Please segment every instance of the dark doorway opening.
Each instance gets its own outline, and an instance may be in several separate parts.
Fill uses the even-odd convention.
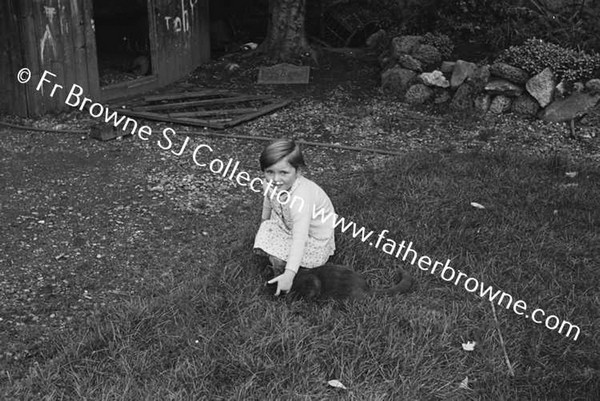
[[[218,58],[228,53],[240,50],[240,45],[250,42],[261,43],[265,38],[268,21],[269,9],[268,0],[209,0],[210,24],[211,54],[212,58]]]
[[[94,22],[96,39],[99,79],[101,87],[141,78],[148,75],[152,75],[151,48],[147,0],[93,0],[94,12]]]

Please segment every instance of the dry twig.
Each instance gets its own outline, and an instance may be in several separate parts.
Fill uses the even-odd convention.
[[[514,377],[515,375],[513,367],[510,361],[508,356],[503,338],[500,330],[500,326],[497,317],[494,304],[493,302],[490,302],[492,309],[493,315],[496,325],[500,340],[500,344],[501,344],[507,366],[508,366],[509,374]]]

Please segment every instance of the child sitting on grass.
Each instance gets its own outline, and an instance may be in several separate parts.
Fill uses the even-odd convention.
[[[300,147],[291,139],[278,139],[266,146],[260,156],[260,166],[265,175],[265,195],[263,203],[262,221],[255,239],[254,251],[268,256],[276,276],[268,284],[277,283],[276,296],[291,289],[294,278],[300,267],[312,268],[324,265],[335,250],[334,231],[334,220],[322,218],[334,213],[334,209],[330,199],[322,188],[301,174],[301,167],[305,166]]]

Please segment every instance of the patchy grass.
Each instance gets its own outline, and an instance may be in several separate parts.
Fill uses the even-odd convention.
[[[384,285],[399,264],[415,275],[418,287],[408,295],[362,301],[308,303],[291,299],[274,299],[263,286],[262,261],[250,254],[259,210],[234,201],[206,220],[172,206],[168,199],[153,199],[154,193],[139,189],[141,205],[117,217],[126,230],[113,230],[116,226],[100,212],[88,224],[116,237],[97,241],[109,244],[131,235],[133,224],[144,234],[114,253],[102,267],[114,266],[115,272],[157,278],[138,281],[140,287],[80,320],[77,329],[51,334],[37,354],[22,356],[22,373],[2,378],[6,399],[263,399],[345,399],[368,400],[405,399],[596,399],[600,393],[600,305],[596,285],[600,277],[596,264],[600,257],[600,170],[587,164],[575,165],[563,158],[535,159],[500,152],[492,153],[436,154],[419,151],[349,175],[326,171],[317,179],[329,192],[339,214],[373,230],[390,229],[389,239],[412,241],[417,252],[444,261],[449,258],[457,269],[582,328],[576,342],[497,305],[499,324],[497,329],[489,303],[455,286],[356,240],[347,234],[338,234],[336,261],[352,265],[376,285]],[[7,247],[10,257],[33,264],[40,255],[22,255],[20,249]],[[516,377],[509,376],[497,330],[501,331]],[[130,166],[108,180],[120,179],[134,188],[138,175],[122,176]],[[347,391],[327,387],[326,382],[336,378],[349,387]],[[462,351],[461,342],[477,341],[475,352]],[[82,248],[83,259],[94,260],[96,251]],[[96,187],[94,182],[83,182],[76,192]],[[109,195],[99,190],[96,196],[101,206]],[[55,206],[60,217],[69,213],[66,202],[63,210]],[[469,377],[469,389],[459,388],[460,382]],[[482,210],[471,207],[473,200],[487,207]],[[565,177],[566,171],[578,171],[576,178]],[[166,275],[149,275],[156,268]],[[122,291],[117,280],[108,284]]]
[[[293,105],[226,132],[389,149],[407,154],[398,158],[315,147],[304,148],[310,176],[328,190],[340,215],[378,233],[385,228],[393,241],[412,241],[417,253],[442,261],[450,258],[452,266],[527,303],[579,326],[581,333],[576,342],[497,305],[497,325],[489,303],[459,287],[339,232],[335,261],[354,266],[375,285],[387,285],[398,265],[414,274],[418,285],[409,295],[354,302],[308,304],[291,298],[275,299],[264,286],[263,261],[251,255],[252,240],[259,221],[260,197],[192,164],[190,151],[179,157],[159,149],[155,141],[125,140],[102,143],[75,136],[3,131],[0,146],[0,224],[3,242],[0,260],[0,399],[167,399],[354,399],[358,400],[409,399],[600,399],[598,274],[600,203],[599,141],[569,141],[564,125],[520,120],[510,116],[480,118],[424,108],[412,109],[378,94],[379,76],[377,61],[325,58],[306,86],[255,86],[257,64],[244,64],[232,74],[219,61],[200,68],[179,89],[208,86],[294,97]],[[257,159],[263,143],[209,138],[192,134],[194,144],[207,143],[215,154],[202,153],[202,158],[235,158],[251,176],[258,176]],[[84,128],[96,122],[84,113],[69,113],[23,123],[37,126]],[[349,391],[327,387],[329,379],[339,379]],[[462,351],[461,343],[477,341],[474,352]],[[505,349],[516,375],[511,378],[504,356]],[[592,121],[576,129],[597,130]],[[186,127],[174,127],[183,134],[176,146],[182,145]],[[486,209],[475,209],[469,202],[483,203]],[[157,134],[166,125],[151,124]],[[469,390],[458,386],[467,377]],[[578,171],[573,179],[564,173]]]

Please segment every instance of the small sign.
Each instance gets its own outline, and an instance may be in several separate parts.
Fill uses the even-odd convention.
[[[309,83],[310,66],[297,66],[287,63],[283,63],[268,67],[259,67],[258,84],[305,84]]]
[[[109,124],[94,124],[90,129],[90,137],[96,139],[103,141],[107,141],[119,137],[115,127]]]

